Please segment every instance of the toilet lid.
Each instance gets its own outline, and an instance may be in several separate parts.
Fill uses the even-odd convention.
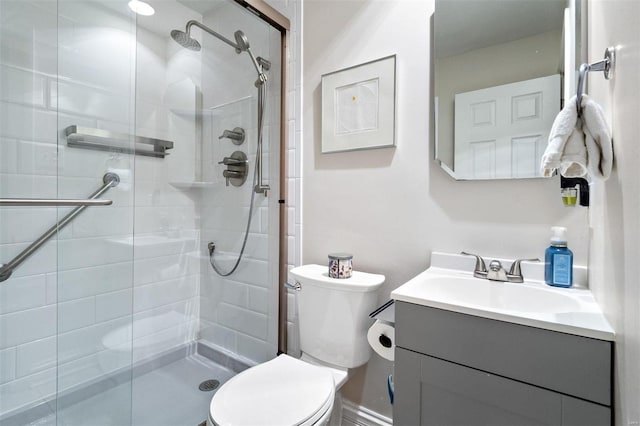
[[[212,399],[210,406],[210,418],[216,424],[222,426],[260,425],[264,426],[273,425],[301,425],[316,415],[320,415],[333,404],[335,390],[332,373],[328,369],[312,365],[283,354],[267,362],[248,369],[232,378],[219,389]]]

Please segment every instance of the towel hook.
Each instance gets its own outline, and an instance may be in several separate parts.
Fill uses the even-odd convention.
[[[593,71],[603,71],[605,79],[609,80],[611,77],[615,63],[615,47],[608,47],[605,51],[603,60],[592,64],[584,63],[580,66],[576,96],[576,103],[578,116],[581,116],[582,110],[581,104],[587,73]]]

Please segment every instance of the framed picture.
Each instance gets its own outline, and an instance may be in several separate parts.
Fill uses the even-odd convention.
[[[326,153],[395,146],[395,98],[396,56],[394,55],[323,75],[322,80],[322,153]]]

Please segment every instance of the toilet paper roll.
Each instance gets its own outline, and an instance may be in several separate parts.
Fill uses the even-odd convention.
[[[392,361],[394,360],[395,340],[395,330],[393,325],[384,321],[376,320],[373,325],[369,329],[367,335],[368,342],[375,352],[385,359]]]

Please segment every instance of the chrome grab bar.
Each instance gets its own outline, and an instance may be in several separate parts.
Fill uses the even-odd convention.
[[[116,152],[161,158],[170,154],[166,151],[174,148],[174,143],[171,141],[134,135],[122,134],[100,129],[89,128],[75,125],[71,125],[64,130],[67,137],[67,145],[72,147],[111,152]]]
[[[89,206],[95,204],[87,204],[87,200],[72,200],[81,202],[84,204],[77,204],[75,208],[54,225],[45,231],[42,236],[32,243],[9,262],[0,266],[0,282],[6,281],[10,277],[14,270],[50,239],[54,236],[77,216]],[[103,176],[103,181],[104,185],[88,197],[91,200],[95,200],[111,188],[119,185],[120,179],[117,174],[109,172]],[[70,201],[68,200],[35,200],[38,201]],[[109,202],[102,205],[106,205],[112,204],[110,200],[100,200]],[[60,205],[58,204],[45,204],[48,205]]]
[[[111,205],[113,201],[100,199],[96,200],[88,199],[87,200],[81,199],[35,199],[13,198],[0,198],[0,207],[5,206],[28,206],[37,207],[56,206],[60,207],[69,206],[94,206]]]

